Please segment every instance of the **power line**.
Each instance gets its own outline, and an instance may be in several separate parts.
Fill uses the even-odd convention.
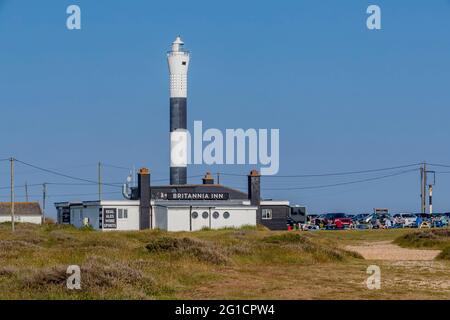
[[[352,181],[333,184],[322,185],[314,186],[299,187],[277,188],[263,188],[263,190],[300,190],[313,189],[317,189],[347,185],[360,183],[378,180],[386,178],[400,175],[415,171],[418,169],[409,169],[411,170],[407,170],[391,174],[378,177],[369,178]]]
[[[55,182],[46,183],[49,185],[54,185],[71,186],[92,186],[92,183],[63,183]],[[117,187],[122,185],[122,182],[108,182],[107,185],[113,186]]]
[[[171,179],[167,178],[162,178],[164,179],[151,179],[151,182],[157,182],[168,181]],[[203,177],[204,175],[202,174],[200,175],[194,175],[186,177],[189,179],[192,178]]]
[[[85,196],[98,195],[98,193],[82,193],[78,194],[74,193],[70,194],[70,193],[68,194],[52,194],[48,196],[49,198],[53,197],[70,196]],[[101,194],[123,194],[120,192],[104,192]]]
[[[97,186],[91,183],[68,183],[50,182],[44,182],[48,185],[63,186]],[[22,188],[27,186],[29,187],[33,187],[42,186],[44,183],[37,183],[33,184],[21,185],[16,185],[15,188]],[[109,182],[108,185],[115,185],[115,187],[119,187],[123,184],[120,182]],[[4,187],[0,187],[0,190],[10,189],[10,186],[2,186]]]
[[[67,194],[57,194],[47,195],[47,198],[57,197],[68,196],[86,196],[97,195],[97,193],[69,193]],[[37,198],[43,196],[40,194],[35,194],[31,195],[27,195],[30,197]],[[121,192],[106,192],[102,194],[121,194]],[[19,198],[26,198],[26,195],[17,195],[14,197]],[[0,198],[9,198],[9,196],[5,196],[3,194]]]
[[[410,164],[406,165],[381,168],[362,170],[354,171],[338,172],[318,174],[303,174],[281,175],[265,175],[262,177],[279,178],[298,178],[317,177],[338,176],[358,174],[371,173],[384,171],[388,171],[398,169],[407,168],[420,165],[420,163],[416,163],[414,164]],[[220,175],[229,176],[248,176],[244,174],[226,173],[220,172]]]
[[[93,184],[98,184],[98,181],[95,181],[87,179],[77,177],[65,174],[52,170],[41,167],[28,163],[22,161],[17,159],[14,159],[18,162],[22,164],[33,168],[39,170],[52,174],[64,177],[69,179],[81,181],[86,182]],[[105,183],[101,184],[106,185],[114,187],[119,187],[119,186],[111,184]]]
[[[310,177],[317,177],[338,176],[349,175],[358,174],[371,173],[378,172],[387,171],[405,168],[416,166],[420,165],[420,163],[415,163],[417,164],[412,164],[399,166],[389,167],[385,168],[371,169],[355,171],[339,172],[332,173],[316,174],[310,174],[288,175],[283,175],[263,176],[266,177],[277,177],[290,178],[303,177],[301,178]]]

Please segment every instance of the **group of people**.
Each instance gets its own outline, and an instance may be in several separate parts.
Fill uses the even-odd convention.
[[[441,216],[434,216],[432,215],[428,218],[423,218],[418,214],[413,225],[407,226],[410,227],[422,228],[441,227],[448,226],[448,219],[445,215]],[[405,227],[405,221],[401,216],[397,216],[393,218],[389,217],[379,218],[375,218],[370,221],[372,228],[381,228],[385,229],[394,228],[401,228]]]

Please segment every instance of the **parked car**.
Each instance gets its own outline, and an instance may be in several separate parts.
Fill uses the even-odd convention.
[[[371,224],[372,228],[376,229],[384,227],[387,220],[388,220],[392,222],[394,220],[392,216],[388,213],[372,213],[366,217],[364,223]]]
[[[326,214],[325,214],[323,219],[324,225],[328,228],[339,229],[350,228],[353,224],[353,219],[348,216],[344,213],[328,213]]]
[[[436,227],[438,228],[443,227],[447,227],[448,225],[448,221],[449,219],[446,214],[442,213],[433,213],[431,219],[431,223],[432,227]]]
[[[357,214],[351,217],[354,223],[363,223],[369,215],[370,214],[364,213],[360,213],[362,214]]]
[[[413,227],[417,224],[416,223],[417,216],[411,213],[397,213],[399,214],[394,214],[393,219],[394,217],[394,226],[396,226],[399,224],[403,226],[401,227],[409,228]]]
[[[307,214],[306,219],[308,223],[315,224],[315,220],[320,216],[316,214]]]

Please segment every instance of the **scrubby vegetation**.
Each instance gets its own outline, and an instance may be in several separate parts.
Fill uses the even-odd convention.
[[[430,229],[426,230],[421,230],[398,237],[394,242],[404,247],[421,248],[438,249],[443,250],[436,259],[450,260],[450,229]]]
[[[240,229],[206,230],[190,233],[186,232],[170,233],[159,230],[150,230],[138,232],[100,232],[47,223],[41,226],[18,224],[15,233],[11,233],[9,224],[0,224],[0,299],[139,299],[244,298],[295,298],[308,297],[335,298],[342,297],[342,290],[347,290],[348,297],[359,297],[357,293],[363,289],[366,264],[358,254],[344,250],[338,239],[343,236],[343,232],[273,232],[261,227],[247,227]],[[67,268],[71,265],[79,265],[81,270],[81,290],[68,290],[66,286]],[[351,234],[347,233],[345,243],[351,242]],[[373,237],[373,233],[367,235]]]
[[[208,283],[224,276],[223,270],[236,270],[252,268],[268,263],[282,267],[288,265],[309,265],[325,262],[336,263],[359,257],[343,250],[320,243],[315,239],[295,233],[274,233],[262,228],[246,227],[241,229],[207,230],[191,233],[170,233],[157,230],[137,232],[96,232],[89,229],[76,229],[70,226],[61,226],[48,223],[42,226],[19,224],[15,233],[11,233],[7,224],[0,225],[0,298],[9,298],[13,290],[12,297],[18,298],[167,298],[176,296],[177,292]],[[67,269],[68,265],[80,265],[82,277],[82,290],[72,291],[66,289]]]
[[[446,247],[442,250],[442,252],[438,255],[437,259],[446,260],[450,260],[450,245]]]
[[[309,237],[305,235],[296,233],[283,233],[285,234],[274,235],[263,238],[264,242],[293,248],[298,250],[300,252],[311,254],[314,259],[319,262],[332,261],[341,261],[349,257],[358,258],[363,259],[358,253],[352,252],[327,244],[319,243],[314,241]]]
[[[166,236],[154,239],[145,246],[149,252],[166,252],[177,255],[184,256],[184,255],[195,258],[201,262],[216,264],[225,264],[229,262],[229,259],[225,251],[220,247],[208,242],[185,237],[181,238],[174,238]]]

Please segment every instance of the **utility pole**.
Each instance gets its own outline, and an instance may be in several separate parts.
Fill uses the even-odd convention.
[[[426,162],[424,162],[421,167],[420,169],[421,175],[421,213],[426,213],[426,197],[427,179],[427,175]]]
[[[28,185],[26,180],[25,185],[25,196],[26,202],[29,202],[28,191]]]
[[[10,189],[11,195],[11,216],[12,228],[12,232],[16,231],[15,230],[15,214],[14,212],[15,208],[15,204],[14,181],[14,163],[15,159],[11,157],[10,160],[10,185],[11,191]]]
[[[43,196],[42,200],[43,206],[43,223],[45,223],[45,219],[46,213],[45,215],[46,205],[47,189],[47,184],[45,183],[43,183]]]
[[[99,200],[102,200],[102,184],[101,167],[101,162],[98,162],[98,194]]]
[[[431,183],[429,186],[429,212],[431,216],[433,213],[432,196],[433,189],[433,185]]]
[[[217,172],[217,184],[220,184],[220,172]]]
[[[433,192],[433,188],[436,183],[436,172],[432,170],[433,171],[427,171],[427,173],[429,173],[433,175],[432,178],[428,184],[429,196],[429,201],[428,199],[429,207],[429,212],[431,216],[433,213],[433,207],[432,200]]]

